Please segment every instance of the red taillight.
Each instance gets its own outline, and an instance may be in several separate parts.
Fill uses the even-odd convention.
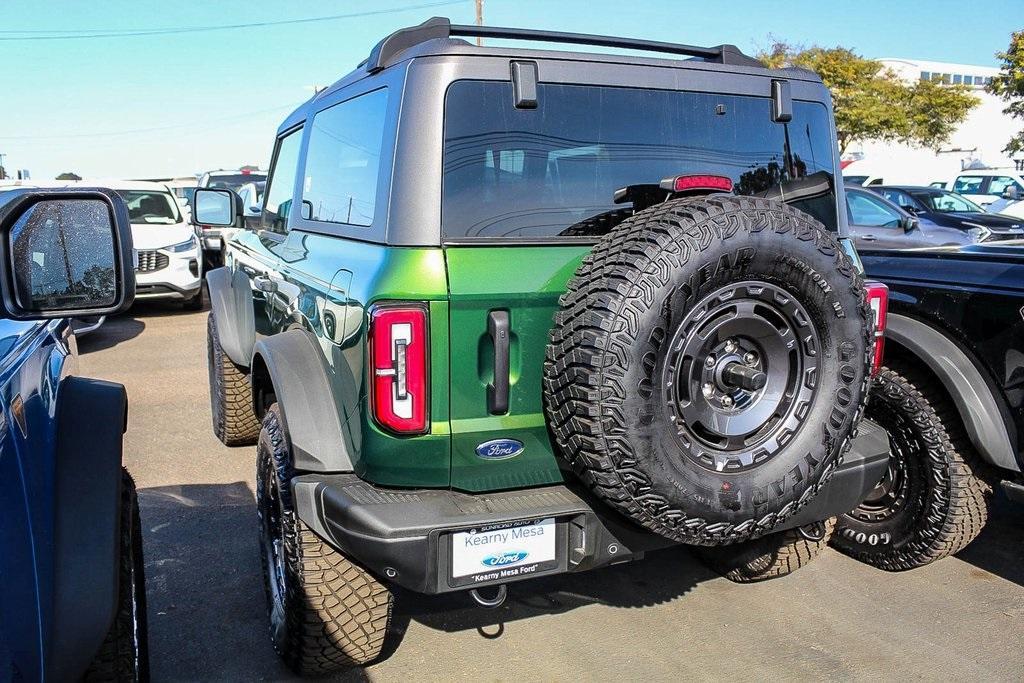
[[[874,324],[874,343],[871,370],[872,377],[878,374],[883,361],[884,347],[884,337],[887,321],[888,289],[886,285],[878,282],[866,282],[865,287],[867,300],[872,311]]]
[[[428,351],[426,307],[406,304],[388,305],[375,306],[370,313],[370,349],[373,416],[380,425],[393,432],[405,434],[423,433],[427,431],[428,407],[427,357]]]
[[[685,175],[663,179],[660,184],[660,188],[674,192],[695,191],[716,191],[731,192],[733,188],[732,180],[728,177],[713,175]]]

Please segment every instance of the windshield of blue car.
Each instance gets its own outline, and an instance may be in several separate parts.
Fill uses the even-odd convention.
[[[981,213],[985,210],[960,195],[946,191],[942,192],[933,192],[911,193],[916,199],[933,211],[941,213]]]
[[[180,222],[180,217],[174,197],[168,192],[137,190],[118,190],[117,192],[124,200],[127,206],[131,223],[174,224]]]

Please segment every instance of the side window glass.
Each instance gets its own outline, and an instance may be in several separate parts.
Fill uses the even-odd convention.
[[[368,227],[373,221],[387,106],[387,89],[380,89],[333,106],[318,113],[313,119],[305,165],[302,194],[303,202],[303,215],[311,220]]]
[[[1024,187],[1021,187],[1013,178],[1001,176],[1002,177],[993,177],[990,182],[988,194],[997,196],[1001,196],[1007,187],[1017,186],[1019,192],[1024,191]]]
[[[290,133],[279,141],[276,156],[267,181],[266,202],[263,208],[262,227],[267,230],[282,233],[287,232],[287,221],[292,202],[292,197],[297,170],[297,164],[302,136],[302,129]]]
[[[880,227],[899,227],[900,219],[899,214],[892,210],[881,202],[873,199],[861,193],[847,192],[847,198],[853,223],[858,225]]]
[[[888,189],[881,192],[882,196],[889,201],[901,206],[905,204],[904,197],[901,192],[894,190],[888,190]]]
[[[979,194],[983,181],[983,177],[973,176],[959,176],[954,183],[953,191],[958,193],[967,194]]]

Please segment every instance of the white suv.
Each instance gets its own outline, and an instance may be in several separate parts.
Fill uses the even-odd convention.
[[[1024,174],[1020,171],[1005,169],[985,169],[983,170],[965,170],[958,175],[953,182],[950,189],[959,194],[984,207],[1001,198],[1008,188],[1016,187],[1019,195],[1024,197]]]
[[[85,179],[80,181],[0,181],[0,191],[17,187],[100,187],[112,189],[123,198],[128,208],[134,248],[136,253],[136,299],[164,299],[181,301],[187,310],[199,310],[203,307],[202,288],[203,265],[201,246],[195,228],[183,214],[175,197],[166,185],[152,182],[136,181]],[[97,328],[91,322],[78,332],[82,334]]]
[[[164,184],[146,182],[112,181],[101,183],[105,187],[110,187],[123,198],[128,208],[134,246],[138,256],[136,270],[136,299],[165,299],[182,301],[186,309],[197,310],[202,309],[202,261],[201,247],[195,229],[184,217],[174,196]]]

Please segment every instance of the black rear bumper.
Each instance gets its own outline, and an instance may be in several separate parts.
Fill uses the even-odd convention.
[[[419,593],[439,593],[505,583],[543,574],[576,572],[635,559],[649,550],[670,546],[673,542],[643,529],[579,490],[565,485],[483,494],[469,494],[448,490],[396,490],[377,487],[351,474],[326,475],[310,474],[294,478],[293,487],[298,514],[302,521],[335,547],[383,579]],[[557,560],[538,570],[475,581],[471,586],[451,579],[452,531],[549,518],[556,519]],[[886,432],[872,423],[864,420],[853,446],[827,486],[811,503],[781,526],[780,530],[812,523],[852,510],[881,479],[888,461],[889,446]]]

